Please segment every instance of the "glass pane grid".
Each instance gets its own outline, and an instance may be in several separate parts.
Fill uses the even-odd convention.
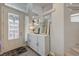
[[[10,40],[14,39],[18,39],[19,37],[19,16],[15,14],[11,13],[8,13],[8,39]]]

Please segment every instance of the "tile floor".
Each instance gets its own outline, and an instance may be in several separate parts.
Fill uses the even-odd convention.
[[[38,54],[34,52],[31,48],[27,47],[26,46],[27,52],[25,52],[19,55],[20,56],[40,56]]]

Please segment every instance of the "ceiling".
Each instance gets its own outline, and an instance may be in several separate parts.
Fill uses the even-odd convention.
[[[45,12],[51,9],[52,8],[52,4],[50,3],[33,3],[32,6],[33,6],[32,10],[33,8],[36,12],[36,10],[40,12],[38,13],[42,12]]]
[[[12,6],[13,5],[15,7],[22,9],[26,12],[28,12],[28,8],[32,8],[32,10],[38,13],[40,13],[42,10],[44,12],[52,8],[52,3],[5,3],[11,5]]]
[[[10,4],[20,8],[20,9],[27,10],[29,10],[27,9],[32,7],[32,10],[34,10],[37,12],[40,10],[41,12],[41,8],[43,12],[44,12],[52,8],[53,4],[51,3],[8,3]],[[79,10],[79,3],[66,3],[66,5],[67,7],[72,9],[75,10]],[[35,10],[39,10],[37,11]],[[29,7],[29,5],[30,5],[30,6]]]
[[[51,7],[52,5],[52,3],[33,3],[34,6],[39,6],[37,7],[45,8],[47,6]]]
[[[49,8],[50,7],[51,9],[52,5],[51,3],[7,3],[18,7],[25,8],[30,4],[33,6],[31,7],[37,6],[39,9],[39,7],[44,8]]]

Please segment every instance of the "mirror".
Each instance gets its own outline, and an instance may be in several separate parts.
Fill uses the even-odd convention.
[[[47,34],[49,29],[48,26],[49,22],[48,24],[48,21],[50,17],[48,16],[39,17],[37,16],[32,16],[32,19],[30,23],[30,29],[32,33],[39,34]],[[47,18],[46,19],[46,17],[47,17]]]

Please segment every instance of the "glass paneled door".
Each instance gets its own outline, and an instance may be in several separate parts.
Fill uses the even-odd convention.
[[[2,13],[3,19],[2,17],[3,24],[2,25],[3,29],[2,27],[3,31],[2,29],[3,35],[3,50],[2,48],[3,52],[4,52],[14,49],[16,49],[17,48],[25,45],[25,36],[24,32],[25,34],[24,29],[25,31],[24,27],[25,23],[24,25],[25,19],[25,14],[24,13],[14,9],[4,6],[3,6],[2,10],[3,14]]]
[[[19,39],[19,15],[11,13],[8,13],[8,40],[17,39]]]

